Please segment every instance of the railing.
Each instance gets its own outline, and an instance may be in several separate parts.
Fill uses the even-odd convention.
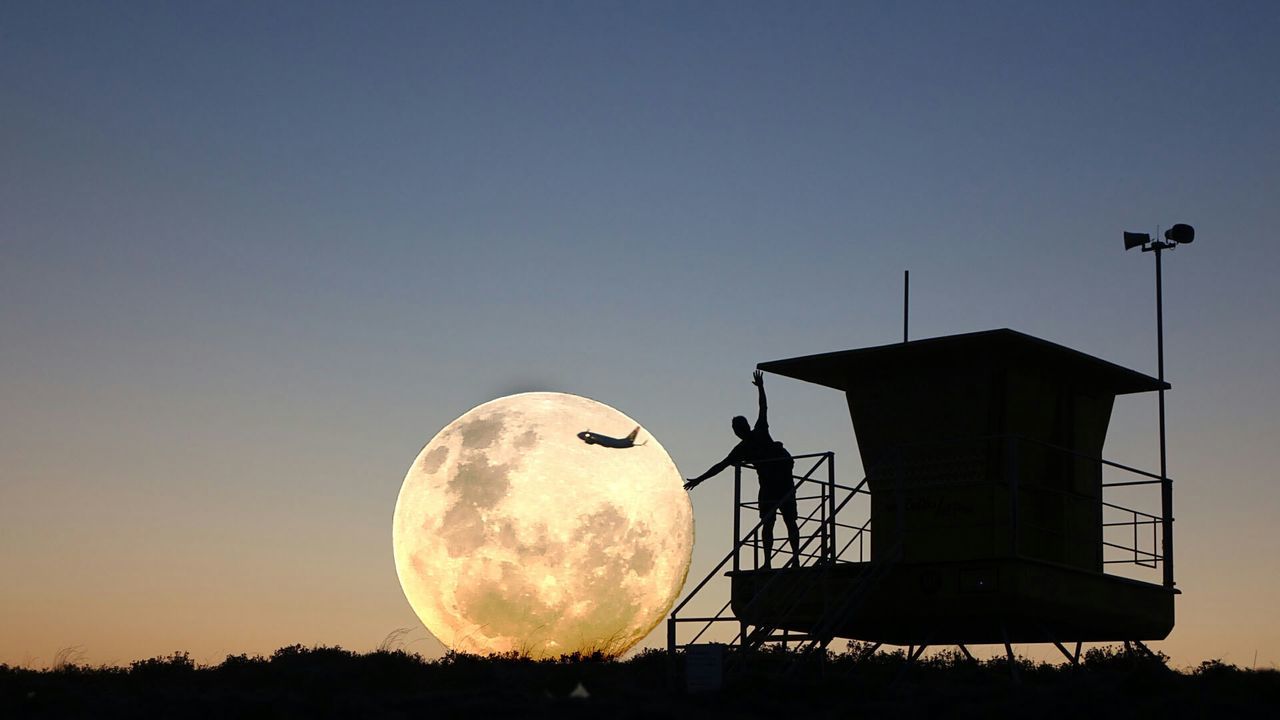
[[[1123,551],[1124,555],[1118,559],[1104,559],[1103,564],[1130,564],[1156,570],[1164,556],[1153,552],[1157,545],[1157,529],[1163,529],[1163,518],[1146,513],[1104,502],[1102,504],[1105,509],[1113,509],[1129,515],[1131,519],[1112,522],[1103,522],[1104,533],[1103,546]],[[1132,545],[1126,546],[1105,540],[1105,529],[1110,527],[1130,528],[1132,532]],[[1150,526],[1151,530],[1150,551],[1140,548],[1140,528],[1144,526]]]
[[[961,489],[967,487],[1006,488],[1008,497],[1008,546],[993,555],[1054,561],[1047,549],[1056,542],[1061,562],[1071,557],[1103,570],[1130,567],[1143,571],[1162,570],[1164,587],[1173,588],[1172,568],[1164,548],[1170,543],[1172,516],[1166,500],[1169,478],[1023,436],[1005,435],[962,440],[915,443],[892,448],[859,484],[852,486],[836,483],[833,452],[791,456],[797,467],[807,468],[792,476],[802,543],[795,564],[800,567],[832,567],[844,563],[867,563],[860,592],[866,593],[892,563],[909,556],[914,534],[906,504],[924,488]],[[688,604],[727,566],[734,573],[758,571],[781,553],[791,554],[789,544],[775,533],[774,547],[766,547],[761,539],[762,521],[757,521],[744,531],[743,513],[759,513],[759,501],[744,499],[742,469],[753,465],[735,465],[733,542],[730,550],[673,610],[668,620],[668,648],[672,651],[703,639],[712,627],[725,622],[739,623],[738,633],[728,643],[731,647],[759,642],[760,633],[784,643],[795,636],[761,627],[749,637],[746,625],[731,614],[732,597],[712,615],[681,617]],[[871,497],[871,477],[881,492],[891,492],[897,510],[881,518],[892,525],[880,528],[882,564],[868,563],[866,544],[872,533],[870,508],[863,523],[842,522],[841,515],[855,499]],[[1074,533],[1086,508],[1093,516],[1085,524],[1101,529],[1097,547],[1085,547]],[[677,643],[677,629],[687,623],[701,626],[687,643]],[[759,592],[766,593],[773,582],[786,582],[787,572],[770,573]],[[1149,510],[1126,506],[1135,502],[1156,505]],[[1108,481],[1107,473],[1123,472],[1125,479]],[[1056,508],[1063,514],[1055,520],[1044,508]],[[1037,547],[1020,547],[1021,541],[1035,538]],[[849,598],[849,612],[856,612],[857,598]],[[1155,486],[1156,498],[1140,496]],[[1047,497],[1059,497],[1060,503],[1044,502]],[[1082,479],[1083,491],[1074,485]]]
[[[1164,503],[1164,486],[1172,481],[1153,473],[1030,438],[1012,435],[912,443],[895,447],[868,473],[880,488],[905,488],[909,497],[920,498],[922,489],[1008,488],[1008,549],[999,554],[1046,560],[1043,541],[1038,549],[1024,547],[1022,541],[1031,536],[1056,539],[1058,556],[1081,558],[1093,553],[1098,568],[1113,572],[1128,567],[1139,571],[1136,578],[1173,587],[1172,562],[1166,562],[1166,538],[1171,542],[1173,517]],[[1087,509],[1094,514],[1090,523],[1101,532],[1096,546],[1080,545],[1082,540],[1067,513]],[[1024,506],[1055,505],[1046,499],[1056,497],[1059,516],[1047,524],[1044,517],[1029,517]],[[899,526],[910,544],[915,531]],[[1147,570],[1161,570],[1159,578],[1141,574]]]
[[[797,466],[808,466],[802,474],[792,474],[793,486],[792,493],[796,499],[801,542],[795,564],[801,567],[853,562],[851,551],[856,542],[859,562],[866,557],[866,540],[870,535],[870,518],[858,525],[838,521],[838,515],[857,497],[870,495],[865,477],[856,487],[835,482],[834,452],[823,452],[790,456]],[[732,548],[672,611],[668,620],[668,648],[672,651],[689,644],[697,643],[717,623],[740,622],[729,613],[732,599],[723,604],[717,612],[709,616],[681,617],[681,613],[695,596],[728,565],[733,573],[762,568],[766,552],[770,561],[784,551],[790,555],[790,548],[785,539],[775,536],[774,548],[766,549],[760,538],[764,520],[758,520],[744,532],[743,513],[753,511],[758,514],[760,505],[758,500],[743,500],[742,468],[755,469],[753,464],[741,463],[734,467],[734,501],[735,507]],[[677,628],[682,624],[702,624],[687,643],[677,643]],[[739,623],[738,633],[728,642],[731,647],[747,641],[746,628]],[[750,564],[743,564],[744,550],[750,548]],[[842,530],[849,535],[841,546],[838,541]],[[771,584],[782,575],[776,575],[767,580]],[[782,523],[775,516],[775,526]]]
[[[1171,480],[1141,469],[1081,453],[1049,443],[1018,436],[1009,436],[1009,442],[1032,444],[1046,448],[1063,456],[1098,464],[1103,473],[1101,507],[1099,523],[1102,530],[1102,564],[1105,570],[1108,566],[1131,566],[1162,571],[1160,582],[1166,587],[1172,589],[1174,585],[1172,567],[1163,546],[1167,542],[1171,545],[1173,520],[1170,507],[1166,507],[1163,489]],[[1109,501],[1107,497],[1125,493],[1141,493],[1145,490],[1154,490],[1155,496],[1133,496],[1125,502],[1142,502],[1156,512],[1149,512]],[[1129,479],[1107,482],[1104,477],[1108,469],[1122,473]],[[1145,529],[1150,527],[1150,545],[1144,543]]]
[[[838,521],[838,514],[860,495],[871,496],[865,478],[855,487],[835,482],[834,452],[792,456],[793,462],[815,460],[804,474],[793,475],[793,492],[797,507],[797,522],[802,540],[799,565],[804,566],[821,563],[848,562],[853,560],[845,555],[855,542],[858,546],[859,562],[866,558],[866,541],[870,536],[870,516],[859,526]],[[758,522],[744,535],[742,531],[744,514],[759,513],[761,502],[743,499],[743,469],[756,469],[752,463],[741,463],[735,466],[734,489],[735,505],[734,528],[735,547],[738,551],[733,558],[733,572],[744,569],[741,550],[751,548],[751,561],[747,569],[759,569],[764,566],[772,566],[775,557],[790,549],[786,542],[778,542],[776,531],[774,548],[766,549],[761,539],[762,522]],[[843,546],[838,546],[838,538],[842,530],[850,535]],[[815,477],[824,466],[826,470],[826,478]],[[815,539],[819,547],[814,552],[808,547]]]

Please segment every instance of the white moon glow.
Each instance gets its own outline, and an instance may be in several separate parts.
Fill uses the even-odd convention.
[[[426,627],[450,649],[480,654],[517,651],[538,658],[597,651],[620,655],[645,636],[669,610],[683,586],[690,562],[693,540],[692,509],[679,472],[659,442],[641,428],[636,447],[620,449],[584,443],[576,434],[584,430],[624,438],[638,423],[607,405],[575,395],[539,392],[504,397],[473,408],[443,429],[424,447],[405,477],[394,512],[393,541],[397,572],[407,599]]]

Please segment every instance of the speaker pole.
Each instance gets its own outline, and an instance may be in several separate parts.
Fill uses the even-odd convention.
[[[1162,252],[1182,244],[1190,244],[1195,238],[1194,228],[1184,223],[1177,223],[1163,233],[1163,238],[1153,238],[1145,233],[1123,232],[1125,251],[1140,247],[1143,253],[1155,251],[1156,285],[1158,388],[1160,471],[1162,520],[1162,546],[1163,586],[1170,591],[1174,590],[1173,557],[1173,538],[1172,483],[1167,473],[1166,417],[1163,336],[1162,270]]]
[[[1158,376],[1160,387],[1158,392],[1160,467],[1162,506],[1163,585],[1171,590],[1174,586],[1173,563],[1172,499],[1172,486],[1167,474],[1166,425],[1165,420],[1165,403],[1162,304],[1162,267],[1161,258],[1164,245],[1158,241],[1154,245],[1156,273],[1157,342],[1158,348]]]

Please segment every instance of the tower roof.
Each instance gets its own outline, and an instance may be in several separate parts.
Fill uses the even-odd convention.
[[[952,366],[977,362],[994,366],[1033,366],[1069,377],[1074,383],[1088,385],[1095,391],[1118,394],[1155,391],[1170,385],[1149,376],[1067,347],[1009,329],[998,329],[798,357],[760,363],[757,367],[761,370],[845,391],[855,384],[873,382],[886,371],[908,368],[923,375],[945,372]]]

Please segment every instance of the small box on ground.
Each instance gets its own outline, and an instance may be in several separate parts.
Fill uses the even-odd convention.
[[[717,692],[722,688],[726,645],[719,643],[706,643],[704,644],[690,644],[685,651],[685,668],[686,688],[689,693],[698,693]]]

